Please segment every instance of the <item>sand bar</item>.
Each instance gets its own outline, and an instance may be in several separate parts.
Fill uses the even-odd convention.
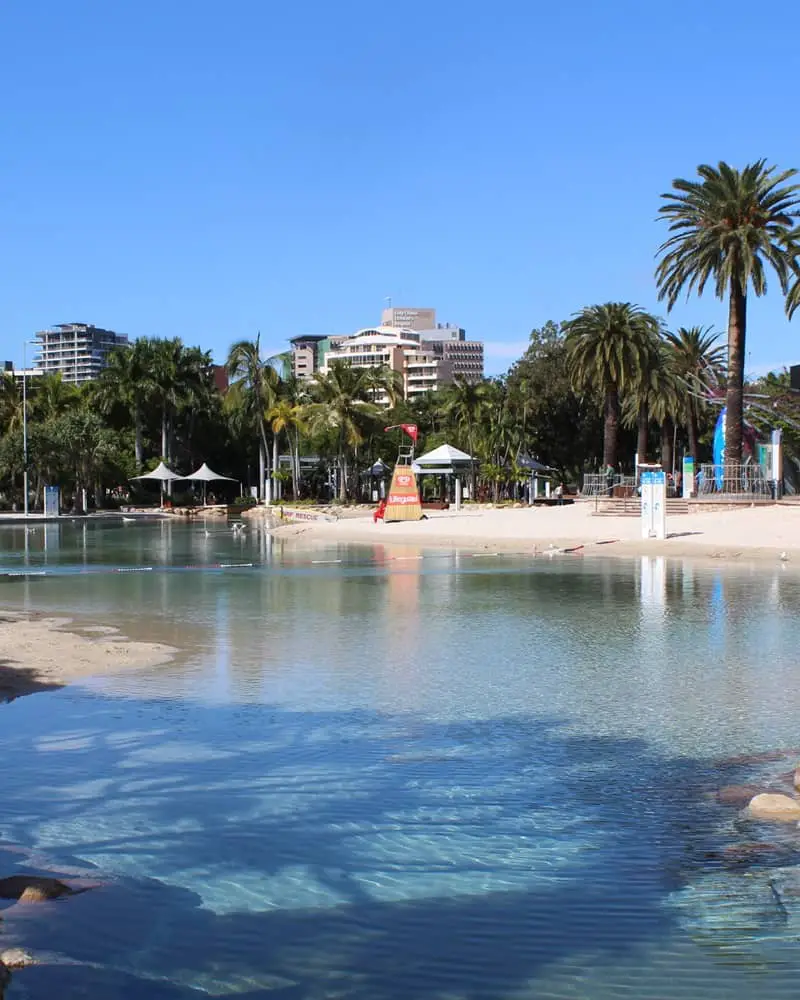
[[[128,640],[114,628],[89,625],[83,626],[69,618],[48,617],[3,611],[0,620],[0,701],[8,701],[21,695],[56,688],[85,677],[129,669],[152,667],[171,661],[177,652],[175,648],[160,643]]]

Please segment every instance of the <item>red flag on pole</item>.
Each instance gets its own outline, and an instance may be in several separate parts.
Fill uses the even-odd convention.
[[[393,425],[385,428],[383,432],[388,432],[394,429],[402,429],[412,440],[416,444],[418,437],[418,426],[415,424],[410,424],[404,423],[399,425]]]

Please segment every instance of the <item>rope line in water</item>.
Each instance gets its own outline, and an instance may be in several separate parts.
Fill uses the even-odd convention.
[[[252,568],[269,565],[265,563],[243,562],[239,563],[225,563],[152,566],[112,567],[66,567],[54,569],[0,570],[0,579],[77,575],[101,575],[162,572],[197,572]],[[400,556],[389,556],[382,562],[389,562],[452,560],[453,553]],[[457,553],[462,558],[483,558],[514,557],[540,554],[534,549],[533,553],[519,552],[477,552]],[[289,570],[303,567],[323,565],[340,565],[346,562],[341,558],[300,561],[284,564],[282,568]],[[586,547],[582,544],[545,550],[542,554],[550,555],[578,553]],[[347,568],[374,568],[381,563],[371,562],[346,563]],[[608,539],[589,543],[597,546],[612,544],[619,539]]]

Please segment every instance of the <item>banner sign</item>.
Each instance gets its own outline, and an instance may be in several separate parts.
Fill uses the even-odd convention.
[[[412,468],[406,465],[400,465],[395,467],[386,503],[384,521],[397,521],[418,520],[422,517],[421,503],[415,474]]]

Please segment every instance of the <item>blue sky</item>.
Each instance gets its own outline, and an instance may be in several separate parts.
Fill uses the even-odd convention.
[[[794,62],[762,38],[752,5],[741,0],[674,0],[668,5],[629,0],[551,4],[527,0],[421,2],[232,0],[139,0],[122,4],[100,0],[9,0],[0,11],[2,110],[0,285],[0,355],[21,363],[23,341],[45,325],[77,319],[136,335],[178,336],[223,358],[230,342],[260,332],[267,349],[284,350],[287,338],[301,333],[344,333],[377,322],[387,295],[398,305],[436,306],[440,320],[458,323],[487,343],[487,371],[502,372],[521,353],[531,328],[601,300],[630,300],[661,313],[652,276],[654,253],[665,232],[656,217],[660,193],[703,162],[743,163],[763,156],[782,166],[800,166],[791,98],[797,88]],[[800,318],[788,325],[776,285],[766,299],[750,303],[748,372],[800,360]],[[670,325],[726,324],[726,306],[709,295],[674,308]]]

